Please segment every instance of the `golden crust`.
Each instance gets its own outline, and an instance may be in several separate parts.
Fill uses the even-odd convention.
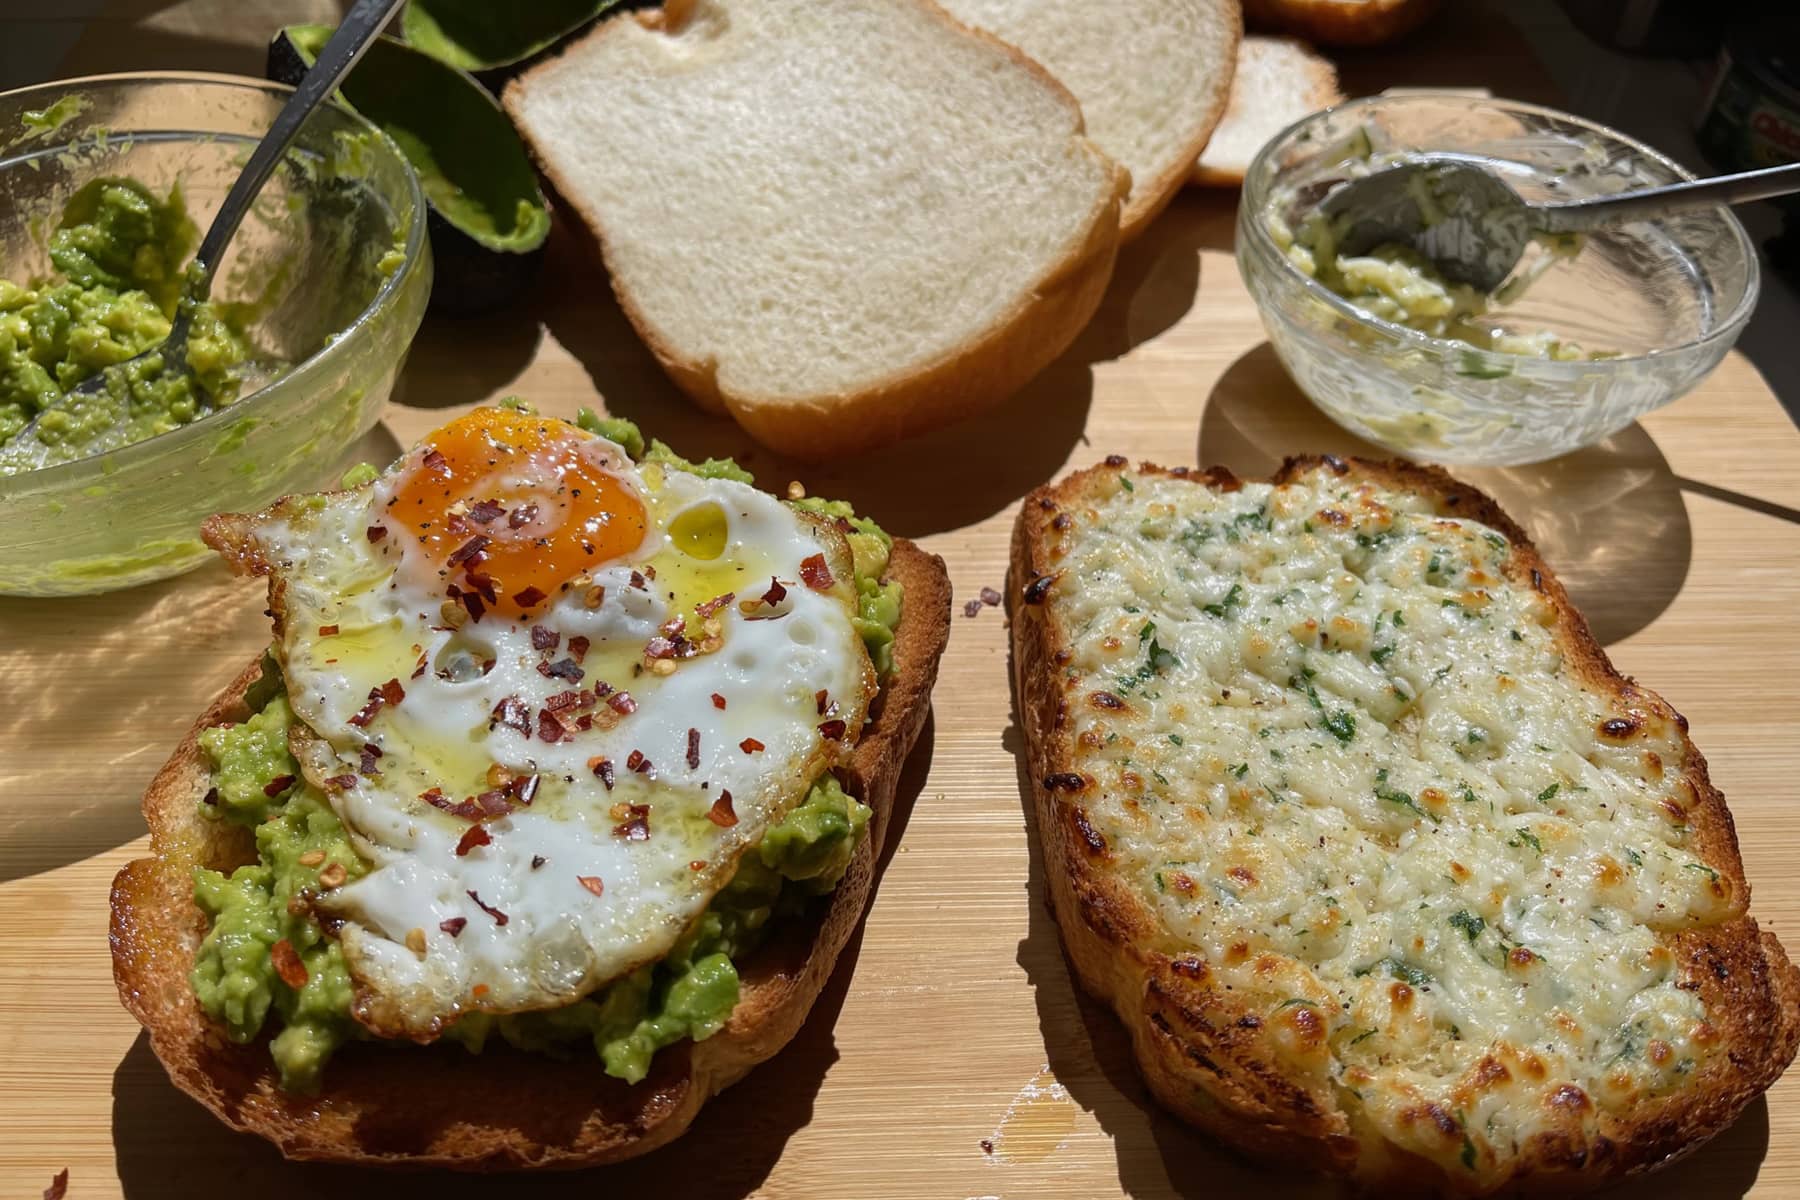
[[[1087,324],[1103,298],[1122,238],[1120,220],[1132,184],[1128,172],[1113,163],[1113,193],[1092,214],[1085,239],[1063,262],[1051,266],[1031,293],[1023,296],[1001,320],[932,363],[872,383],[857,392],[803,398],[727,393],[719,383],[717,361],[687,358],[649,323],[628,286],[615,270],[605,221],[578,189],[574,189],[533,142],[528,126],[520,130],[559,202],[578,215],[589,237],[598,245],[618,303],[635,330],[676,385],[707,412],[729,415],[758,441],[793,458],[817,461],[865,452],[953,423],[1014,394],[1064,351]],[[982,31],[966,28],[929,0],[921,5],[961,34],[988,42],[1055,89],[1075,112],[1077,133],[1083,129],[1077,99],[1038,63],[1010,45]],[[656,29],[684,22],[689,5],[669,4],[660,10],[621,13],[598,24],[585,38],[604,38],[630,20]],[[519,119],[519,97],[554,60],[550,58],[509,83],[501,99],[510,116]],[[1179,176],[1157,208],[1181,186]]]
[[[1215,981],[1202,955],[1167,949],[1169,936],[1134,889],[1109,871],[1106,840],[1089,825],[1076,792],[1051,787],[1052,776],[1074,771],[1074,747],[1063,725],[1062,636],[1047,598],[1062,586],[1048,548],[1056,515],[1085,502],[1096,479],[1125,465],[1121,458],[1041,488],[1026,499],[1014,531],[1008,592],[1016,691],[1051,899],[1075,973],[1089,992],[1110,1005],[1131,1034],[1136,1059],[1153,1093],[1175,1114],[1253,1156],[1353,1176],[1364,1185],[1455,1196],[1527,1187],[1533,1195],[1582,1192],[1674,1160],[1721,1131],[1786,1069],[1800,1042],[1800,976],[1775,937],[1746,914],[1749,893],[1729,812],[1680,716],[1660,697],[1618,674],[1526,534],[1488,497],[1436,468],[1329,457],[1290,458],[1272,480],[1279,485],[1318,469],[1424,493],[1445,513],[1487,523],[1512,541],[1509,572],[1519,584],[1541,590],[1558,615],[1557,636],[1566,659],[1593,688],[1612,693],[1619,706],[1678,723],[1686,750],[1680,772],[1693,791],[1688,821],[1705,859],[1728,877],[1740,905],[1738,915],[1705,930],[1666,935],[1684,986],[1698,994],[1721,1045],[1680,1091],[1641,1101],[1626,1118],[1588,1111],[1560,1114],[1481,1188],[1389,1143],[1345,1110],[1330,1088],[1313,1088],[1284,1074],[1256,1015]],[[1229,491],[1241,485],[1227,470],[1167,470],[1146,463],[1137,469]]]
[[[644,1154],[684,1133],[705,1101],[778,1052],[798,1032],[863,912],[887,829],[901,767],[922,730],[949,624],[950,584],[941,559],[897,539],[888,571],[905,589],[904,612],[896,633],[896,673],[882,694],[879,710],[839,776],[846,790],[874,809],[871,829],[839,886],[812,917],[779,923],[769,941],[743,964],[740,1000],[724,1030],[709,1040],[672,1046],[654,1056],[650,1077],[634,1086],[606,1076],[591,1056],[562,1061],[497,1047],[476,1057],[454,1047],[387,1048],[355,1042],[334,1057],[320,1096],[291,1096],[279,1091],[265,1039],[236,1047],[203,1015],[187,980],[206,922],[191,900],[194,866],[229,869],[255,857],[248,831],[201,818],[195,810],[209,778],[196,738],[205,727],[248,717],[244,696],[260,669],[249,666],[199,719],[143,797],[153,855],[126,865],[113,883],[111,932],[115,980],[125,1007],[142,1023],[173,1081],[233,1128],[260,1134],[291,1158],[397,1166],[489,1170],[600,1165]],[[209,531],[228,542],[228,528]]]

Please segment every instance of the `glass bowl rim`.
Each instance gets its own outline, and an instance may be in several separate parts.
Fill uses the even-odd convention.
[[[144,459],[160,456],[225,425],[230,420],[259,416],[273,394],[320,372],[335,353],[372,325],[379,314],[389,308],[419,266],[426,248],[426,200],[416,172],[392,139],[376,125],[335,98],[329,104],[339,115],[377,137],[384,151],[399,165],[414,215],[406,232],[402,263],[382,283],[356,318],[318,349],[285,372],[236,401],[184,426],[112,450],[0,478],[0,499],[8,492],[36,492],[93,474],[116,475]],[[0,92],[0,99],[12,100],[35,93],[56,93],[88,85],[184,83],[259,92],[283,97],[294,90],[291,86],[244,75],[200,71],[162,70],[97,74],[53,80]],[[0,157],[0,166],[8,165],[25,156]]]
[[[1670,171],[1680,180],[1691,181],[1697,176],[1663,153],[1615,129],[1568,112],[1527,102],[1455,92],[1410,89],[1400,94],[1381,94],[1351,99],[1307,115],[1288,125],[1260,148],[1247,169],[1238,225],[1250,225],[1253,248],[1275,258],[1288,278],[1299,282],[1305,292],[1354,322],[1400,343],[1429,351],[1433,356],[1500,360],[1512,371],[1542,377],[1581,375],[1603,369],[1643,364],[1681,354],[1704,352],[1722,341],[1728,349],[1752,314],[1760,294],[1760,261],[1746,229],[1727,205],[1716,205],[1705,211],[1722,221],[1746,267],[1745,288],[1736,305],[1712,330],[1698,338],[1637,354],[1590,360],[1560,361],[1475,347],[1453,339],[1439,338],[1381,318],[1357,307],[1295,266],[1274,242],[1263,222],[1252,219],[1265,206],[1246,203],[1260,175],[1274,170],[1271,160],[1278,151],[1287,149],[1300,129],[1328,116],[1381,106],[1404,106],[1416,101],[1460,103],[1470,108],[1543,116],[1576,125]]]

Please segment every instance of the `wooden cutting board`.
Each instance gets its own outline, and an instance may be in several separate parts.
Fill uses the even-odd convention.
[[[805,471],[775,460],[680,400],[630,333],[593,266],[560,235],[539,294],[526,310],[480,322],[432,321],[419,337],[387,418],[358,451],[377,462],[466,406],[514,392],[561,416],[600,403],[692,454],[736,454],[770,487],[801,478],[814,494],[840,496],[946,558],[959,603],[926,738],[907,771],[892,851],[866,922],[797,1042],[707,1109],[689,1136],[646,1160],[599,1172],[518,1180],[415,1179],[286,1164],[263,1142],[231,1134],[171,1085],[113,991],[106,941],[108,883],[144,846],[136,798],[192,718],[268,637],[260,587],[213,568],[123,594],[59,603],[0,601],[0,1195],[31,1195],[68,1167],[71,1197],[383,1197],[414,1187],[437,1197],[664,1195],[686,1198],[1139,1197],[1332,1194],[1324,1183],[1247,1166],[1157,1112],[1134,1075],[1121,1029],[1073,988],[1047,907],[1019,775],[1002,614],[991,607],[965,619],[961,602],[1001,583],[1016,500],[1036,483],[1110,453],[1266,474],[1286,452],[1365,449],[1313,411],[1276,363],[1231,260],[1233,197],[1188,193],[1123,257],[1101,313],[1074,348],[1018,397],[960,427],[860,461]],[[1534,535],[1617,662],[1682,709],[1735,813],[1758,916],[1800,949],[1800,786],[1795,785],[1800,682],[1800,436],[1751,364],[1735,353],[1696,393],[1596,448],[1540,467],[1472,472]],[[1655,1197],[1800,1195],[1800,1077],[1791,1074],[1714,1143],[1637,1190]]]

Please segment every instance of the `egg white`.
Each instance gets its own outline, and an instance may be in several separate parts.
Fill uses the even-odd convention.
[[[849,549],[837,529],[749,486],[650,465],[638,470],[618,447],[594,438],[593,449],[644,503],[649,529],[637,550],[592,572],[591,583],[559,589],[533,620],[489,614],[454,629],[445,624],[443,580],[415,543],[393,534],[372,540],[409,460],[364,490],[288,501],[257,520],[251,534],[273,573],[278,652],[301,733],[294,740],[305,774],[325,791],[370,871],[318,900],[320,911],[335,922],[356,992],[355,1016],[378,1034],[428,1040],[464,1011],[510,1012],[561,1006],[664,954],[733,874],[737,857],[790,809],[859,734],[876,678],[852,621],[854,599]],[[723,644],[661,676],[648,669],[643,650],[667,619],[730,591],[738,599],[716,610]],[[492,766],[538,779],[531,803],[483,825],[492,841],[455,854],[470,823],[419,799],[434,787],[452,802],[490,790]],[[600,722],[559,742],[543,741],[539,717],[551,696],[604,682],[636,702],[610,729],[605,702],[585,710]],[[590,639],[578,681],[544,675],[538,665],[569,659],[574,637]],[[532,735],[492,719],[497,705],[512,697],[531,713]],[[826,591],[802,583],[801,561],[823,554],[834,582]],[[648,838],[621,833],[620,805],[647,805]],[[397,680],[405,698],[364,718],[371,692]],[[738,823],[723,828],[707,815],[726,790]],[[773,579],[786,585],[779,604],[739,606],[767,592]],[[556,649],[534,647],[532,625],[556,634]],[[842,739],[820,732],[832,718],[846,722]],[[610,760],[610,790],[590,764]],[[366,774],[365,745],[382,751]],[[635,751],[649,768],[629,769]]]

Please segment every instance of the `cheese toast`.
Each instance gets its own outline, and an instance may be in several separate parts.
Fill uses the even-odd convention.
[[[1486,497],[1432,468],[1329,458],[1290,459],[1270,483],[1111,460],[1033,493],[1016,524],[1008,592],[1017,698],[1051,896],[1075,974],[1124,1021],[1148,1086],[1172,1112],[1251,1155],[1354,1177],[1361,1185],[1454,1195],[1583,1191],[1673,1160],[1725,1128],[1792,1060],[1800,1030],[1800,977],[1773,935],[1756,927],[1731,818],[1682,719],[1663,699],[1618,674],[1525,534]]]

